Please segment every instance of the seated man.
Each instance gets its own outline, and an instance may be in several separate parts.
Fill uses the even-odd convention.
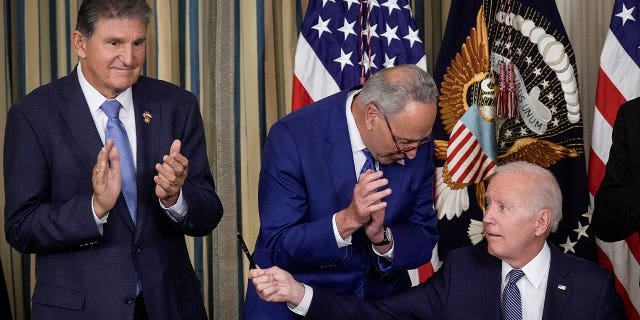
[[[336,295],[320,288],[312,288],[298,282],[288,273],[276,267],[250,270],[249,275],[261,299],[272,302],[287,302],[292,311],[311,319],[468,319],[476,318],[493,319],[625,319],[622,302],[615,290],[612,274],[597,265],[573,256],[563,254],[546,240],[551,231],[555,231],[562,216],[562,198],[560,188],[551,172],[528,162],[514,162],[498,167],[487,188],[486,195],[486,210],[483,222],[488,245],[471,246],[452,251],[444,265],[429,281],[400,294],[384,299],[371,302],[353,297]]]

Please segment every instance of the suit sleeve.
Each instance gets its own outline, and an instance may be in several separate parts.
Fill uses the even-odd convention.
[[[594,200],[593,226],[596,236],[606,241],[616,241],[624,239],[640,229],[640,202],[638,198],[640,191],[640,128],[637,124],[640,119],[640,99],[636,99],[623,104],[619,111],[613,128],[611,149],[606,167],[606,173]]]
[[[624,306],[623,303],[615,289],[613,277],[611,273],[609,273],[604,282],[599,296],[597,310],[595,318],[603,320],[626,319]]]
[[[184,218],[178,225],[187,236],[206,236],[217,226],[223,214],[223,208],[220,200],[215,191],[214,180],[210,169],[207,155],[204,128],[197,101],[194,95],[187,92],[188,106],[188,115],[182,131],[177,134],[182,143],[182,154],[189,159],[189,174],[182,190],[188,207],[188,211]]]
[[[77,194],[65,200],[57,200],[58,196],[52,186],[55,183],[63,184],[68,182],[51,181],[52,172],[46,157],[45,148],[53,148],[57,146],[44,146],[36,134],[36,128],[21,108],[13,107],[8,112],[4,149],[5,209],[5,229],[7,241],[21,253],[49,253],[94,242],[102,238],[92,215],[91,202],[92,193],[91,182],[91,172],[87,173],[86,181],[75,183],[80,188],[85,188],[86,192]],[[88,183],[87,187],[82,183]]]

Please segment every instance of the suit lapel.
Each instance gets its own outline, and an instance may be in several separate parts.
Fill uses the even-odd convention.
[[[571,276],[571,268],[567,262],[567,260],[562,258],[562,253],[552,243],[548,243],[551,255],[549,274],[547,285],[542,319],[556,319],[563,318],[562,315],[572,293],[573,285],[573,280]]]
[[[482,249],[485,253],[485,258],[478,270],[478,278],[481,283],[479,284],[482,291],[482,303],[485,314],[484,318],[489,319],[501,319],[500,301],[501,293],[501,261],[491,256],[486,251],[486,245],[483,245]],[[470,286],[475,284],[469,284]]]
[[[146,78],[141,76],[136,84],[132,87],[132,91],[134,106],[137,141],[137,163],[136,178],[138,194],[138,200],[136,233],[134,241],[137,241],[148,216],[149,207],[155,206],[151,201],[158,201],[155,195],[155,183],[149,183],[156,174],[155,167],[155,163],[161,161],[159,148],[160,126],[162,122],[162,115],[159,101],[154,101],[148,87],[143,85]],[[146,122],[143,114],[151,115],[150,121]]]
[[[345,103],[348,92],[344,92],[336,97],[333,103],[330,101],[328,106],[331,110],[326,128],[324,137],[323,154],[327,169],[330,175],[331,182],[337,195],[341,202],[340,207],[344,208],[348,206],[352,199],[354,185],[356,184],[355,169],[353,163],[353,155],[350,142],[346,118]]]

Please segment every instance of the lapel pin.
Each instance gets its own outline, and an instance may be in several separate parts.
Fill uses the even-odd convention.
[[[144,122],[148,124],[151,122],[152,118],[152,116],[150,112],[146,111],[142,114],[142,115],[144,119]]]
[[[558,287],[558,289],[563,290],[563,291],[566,290],[566,286],[561,284],[559,284]]]

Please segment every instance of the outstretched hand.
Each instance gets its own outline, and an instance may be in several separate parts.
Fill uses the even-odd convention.
[[[154,182],[156,183],[155,192],[158,197],[166,207],[170,207],[176,204],[182,187],[184,184],[188,176],[188,170],[189,160],[181,154],[181,140],[174,140],[171,146],[169,155],[164,155],[162,164],[157,163],[155,167],[157,174],[154,178]]]
[[[120,160],[119,151],[114,142],[113,139],[109,139],[99,153],[93,169],[92,179],[93,191],[93,207],[97,217],[102,218],[107,212],[113,208],[121,192],[122,186],[122,179],[120,169]]]
[[[295,280],[290,273],[276,266],[266,269],[257,268],[249,270],[249,278],[253,283],[256,289],[258,296],[263,300],[269,302],[286,302],[296,306],[303,300],[305,288],[303,284]]]

